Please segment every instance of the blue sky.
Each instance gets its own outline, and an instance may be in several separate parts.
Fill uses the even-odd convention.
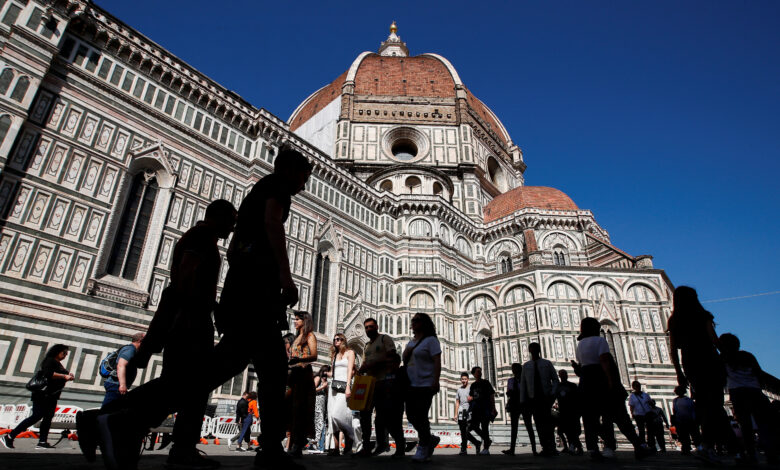
[[[497,114],[514,140],[525,151],[527,185],[555,186],[570,195],[579,207],[592,210],[598,222],[610,232],[614,244],[633,255],[653,254],[656,267],[664,269],[674,284],[695,286],[702,301],[780,291],[778,270],[780,142],[780,1],[636,1],[442,2],[292,1],[288,2],[98,1],[101,6],[246,100],[286,120],[301,100],[345,71],[360,51],[376,51],[393,19],[412,54],[436,52],[451,60],[467,87]],[[780,376],[780,356],[775,345],[780,328],[780,294],[704,304],[715,314],[718,332],[735,332],[768,372]]]

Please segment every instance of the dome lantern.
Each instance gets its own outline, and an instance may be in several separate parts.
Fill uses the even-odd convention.
[[[390,27],[390,33],[387,39],[381,43],[378,53],[383,56],[408,57],[409,51],[406,45],[397,34],[398,27],[395,21],[393,21]]]

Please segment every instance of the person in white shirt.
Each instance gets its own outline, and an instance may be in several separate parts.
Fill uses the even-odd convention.
[[[621,383],[619,372],[606,340],[600,336],[601,325],[598,320],[592,317],[586,317],[581,322],[576,355],[577,362],[571,361],[574,371],[581,378],[578,386],[583,405],[583,422],[585,429],[586,446],[593,460],[601,460],[605,457],[614,457],[616,446],[613,422],[620,430],[633,445],[636,459],[644,458],[647,453],[646,447],[640,441],[632,424],[625,407],[626,391]],[[604,440],[604,454],[600,453],[598,447],[599,436]]]
[[[528,345],[528,350],[532,358],[522,366],[520,389],[520,402],[527,405],[533,415],[542,450],[541,455],[549,456],[557,454],[555,448],[554,427],[552,421],[551,410],[557,391],[559,381],[556,370],[550,361],[541,357],[541,345],[535,342]]]
[[[464,371],[460,376],[461,387],[456,390],[455,411],[454,415],[460,429],[462,441],[459,456],[467,455],[468,442],[472,442],[478,450],[481,443],[471,433],[469,429],[470,404],[469,399],[470,394],[469,373]]]
[[[641,383],[637,380],[632,382],[632,392],[629,398],[629,407],[636,423],[640,440],[644,443],[646,443],[646,431],[648,428],[647,415],[651,410],[649,403],[652,399],[649,394],[643,391]]]
[[[441,370],[441,348],[436,333],[435,325],[430,317],[424,313],[417,313],[412,317],[411,324],[413,339],[408,342],[403,353],[403,358],[409,381],[409,387],[406,398],[406,408],[407,418],[418,433],[419,441],[417,451],[412,460],[416,462],[428,462],[440,440],[439,437],[431,435],[428,415],[433,397],[438,393]]]

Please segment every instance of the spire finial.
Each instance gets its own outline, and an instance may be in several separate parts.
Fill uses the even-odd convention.
[[[397,29],[398,30],[396,22],[393,20],[391,25],[390,26],[390,33],[394,34],[397,33]]]
[[[390,33],[387,39],[383,42],[382,42],[378,53],[383,56],[393,56],[408,57],[408,50],[405,43],[403,43],[396,33],[398,29],[396,22],[392,21],[389,29]]]

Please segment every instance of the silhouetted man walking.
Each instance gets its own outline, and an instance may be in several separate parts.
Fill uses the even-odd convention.
[[[212,389],[244,370],[250,360],[259,378],[259,392],[262,452],[256,454],[255,467],[295,469],[304,467],[289,458],[281,446],[286,418],[282,415],[288,362],[281,334],[286,328],[286,307],[295,305],[298,300],[298,290],[291,276],[286,246],[284,223],[288,218],[292,196],[303,190],[311,172],[311,163],[299,151],[289,148],[282,148],[275,159],[274,172],[257,182],[240,206],[235,233],[228,251],[228,261],[230,265],[215,318],[217,330],[224,335],[215,349],[214,362],[210,368],[209,384]],[[247,341],[246,329],[253,331],[253,341]]]

